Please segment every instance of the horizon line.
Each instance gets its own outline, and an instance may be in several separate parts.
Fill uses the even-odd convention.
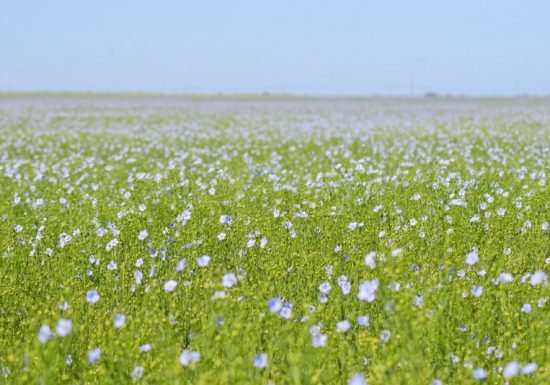
[[[130,91],[120,90],[112,91],[90,90],[5,90],[0,89],[0,97],[51,96],[51,97],[72,96],[78,97],[95,96],[107,96],[144,97],[187,97],[196,98],[219,97],[249,97],[272,98],[286,97],[287,98],[306,98],[315,99],[332,98],[336,99],[371,98],[423,99],[451,98],[490,99],[503,99],[526,98],[541,99],[550,97],[550,94],[534,94],[528,93],[506,94],[490,94],[478,95],[430,92],[431,91],[420,94],[389,94],[381,93],[359,94],[333,94],[311,93],[277,92],[264,91],[260,92],[225,92],[221,91],[213,92],[197,92],[187,91],[183,92],[161,91]]]

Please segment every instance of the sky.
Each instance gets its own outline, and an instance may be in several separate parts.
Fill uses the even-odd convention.
[[[344,0],[210,1],[133,1],[5,0],[0,8],[0,91],[63,91],[201,93],[282,93],[324,95],[421,95],[428,93],[481,96],[526,94],[550,95],[550,0],[507,1],[457,0],[393,1]]]

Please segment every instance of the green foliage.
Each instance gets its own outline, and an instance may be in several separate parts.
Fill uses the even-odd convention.
[[[531,375],[518,374],[510,383],[546,383],[550,377],[548,282],[532,285],[534,271],[548,272],[550,201],[547,173],[550,168],[550,110],[536,101],[517,107],[513,101],[425,100],[414,104],[389,100],[208,100],[192,101],[101,98],[65,100],[42,96],[43,104],[29,110],[24,98],[16,98],[0,113],[0,272],[0,383],[13,384],[178,384],[345,384],[356,373],[363,373],[369,384],[430,384],[438,378],[444,384],[479,383],[472,375],[474,368],[485,368],[488,384],[503,384],[503,368],[512,361],[539,365]],[[278,297],[293,305],[290,319],[269,311],[268,300]],[[361,283],[375,279],[380,283],[372,303],[357,298]],[[311,328],[319,324],[327,342],[325,347],[313,347]],[[183,350],[200,353],[200,360],[185,367],[178,361]],[[72,331],[62,338],[55,328],[61,318],[72,320]],[[45,344],[37,338],[41,325],[48,325],[53,333]],[[224,288],[221,278],[231,272],[238,278],[235,287]],[[254,367],[254,358],[265,352],[269,361],[264,369]],[[322,282],[332,285],[325,304],[319,299]],[[96,290],[101,298],[94,305],[85,301],[89,290]],[[337,282],[344,275],[352,287],[346,296]],[[336,323],[345,319],[351,323],[351,330],[338,333]],[[88,354],[94,347],[102,350],[96,363],[89,362]],[[117,314],[125,314],[126,323],[117,329],[112,321]],[[465,258],[470,251],[479,254],[479,262],[469,265]],[[365,256],[374,250],[375,267],[366,266]],[[211,256],[209,266],[199,267],[198,257]],[[141,379],[131,379],[136,366],[144,367]],[[178,282],[172,293],[163,288],[169,279]],[[358,324],[358,316],[369,315],[369,327]],[[499,282],[500,274],[511,273],[512,283]],[[483,287],[480,297],[473,296],[474,285]],[[175,269],[184,258],[187,266],[178,273]],[[530,313],[521,311],[525,303],[533,306]],[[150,352],[139,351],[143,344],[151,344]]]

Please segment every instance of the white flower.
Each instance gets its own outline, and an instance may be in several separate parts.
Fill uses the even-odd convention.
[[[310,334],[312,335],[316,335],[320,334],[322,328],[322,324],[321,323],[317,323],[319,324],[312,325],[309,330]]]
[[[106,234],[108,230],[104,228],[101,228],[96,231],[96,235],[99,237],[101,237]]]
[[[219,220],[220,224],[226,224],[228,225],[232,223],[233,222],[233,218],[229,215],[221,215]]]
[[[523,283],[528,281],[532,274],[528,273],[524,275],[520,278],[520,283]]]
[[[260,248],[264,249],[267,244],[268,242],[268,239],[265,237],[263,237],[260,242]]]
[[[523,305],[521,309],[521,312],[529,314],[530,312],[531,314],[532,308],[531,304],[527,303]]]
[[[203,255],[197,258],[197,263],[199,267],[206,267],[209,265],[211,258],[211,257],[207,255]]]
[[[185,223],[185,221],[187,221],[191,219],[191,212],[189,209],[185,209],[178,217],[177,220],[180,222]]]
[[[361,301],[373,302],[375,299],[375,293],[378,288],[379,282],[378,284],[378,279],[375,278],[375,279],[368,281],[363,282],[359,287],[358,293],[357,295],[358,299],[363,300]]]
[[[338,277],[337,282],[339,286],[340,284],[340,286],[345,283],[349,281],[348,280],[346,276],[344,275],[342,275]]]
[[[140,352],[149,352],[152,348],[151,344],[147,343],[148,344],[144,344],[140,346]]]
[[[262,353],[255,356],[253,364],[255,368],[262,369],[263,369],[267,366],[268,362],[268,357],[266,353]]]
[[[392,250],[391,254],[394,258],[395,257],[399,256],[402,252],[402,248],[399,248]]]
[[[336,327],[336,331],[339,333],[346,332],[350,330],[351,328],[351,324],[348,320],[345,320],[337,322]]]
[[[387,342],[391,337],[391,332],[388,330],[383,330],[380,335],[380,342],[383,343]]]
[[[372,269],[373,269],[376,267],[376,263],[375,258],[377,254],[375,251],[371,251],[365,256],[364,260],[365,264]]]
[[[292,316],[292,304],[288,303],[285,303],[279,313],[282,318],[285,319],[290,319]]]
[[[141,366],[136,366],[133,370],[131,374],[131,378],[134,380],[138,380],[142,377],[144,372],[144,368]]]
[[[474,285],[471,292],[474,297],[479,297],[481,296],[483,292],[483,288],[482,286]]]
[[[234,273],[226,273],[222,278],[222,285],[226,288],[230,288],[236,285],[237,283],[237,279]]]
[[[225,291],[221,290],[220,291],[216,291],[211,295],[211,299],[213,300],[218,299],[222,299],[226,298],[226,294]]]
[[[217,239],[220,241],[222,241],[226,239],[226,234],[227,233],[221,232],[217,235]]]
[[[56,333],[61,337],[63,337],[67,335],[71,332],[72,328],[72,322],[70,319],[66,319],[62,318],[58,322],[56,326]]]
[[[109,242],[106,246],[106,250],[109,251],[117,245],[119,241],[117,240],[119,239],[115,238],[110,241]]]
[[[527,375],[532,374],[538,367],[539,366],[535,363],[529,363],[524,366],[523,366],[521,370],[522,374]]]
[[[349,281],[345,281],[340,284],[339,285],[344,295],[348,295],[351,291],[351,284]]]
[[[279,297],[273,297],[275,298],[271,298],[268,302],[268,307],[271,313],[277,313],[282,309],[283,305],[282,299]]]
[[[250,239],[247,241],[247,245],[245,245],[249,248],[253,247],[255,245],[256,241],[255,239]]]
[[[116,270],[118,266],[117,266],[116,262],[112,261],[110,261],[110,262],[107,267],[107,268],[109,271]]]
[[[316,334],[312,336],[311,342],[313,347],[323,347],[326,345],[328,338],[326,335],[320,334]]]
[[[362,326],[365,327],[366,327],[370,326],[370,322],[369,317],[368,315],[362,315],[357,318],[357,323]]]
[[[395,292],[396,292],[400,291],[401,285],[401,283],[397,282],[391,282],[388,286],[389,289]]]
[[[94,304],[98,302],[100,298],[100,297],[97,291],[95,290],[88,290],[86,294],[86,301],[91,304]]]
[[[168,280],[164,285],[164,290],[167,292],[171,292],[176,288],[177,284],[178,283],[174,280]]]
[[[470,223],[476,222],[479,221],[480,217],[478,214],[476,214],[470,219]]]
[[[328,295],[331,290],[331,286],[330,283],[326,282],[322,282],[324,283],[320,284],[319,289],[321,293]]]
[[[113,321],[114,327],[118,329],[125,325],[126,321],[126,318],[124,314],[120,313],[116,314]]]
[[[505,272],[499,275],[497,279],[498,279],[499,282],[505,283],[509,283],[513,281],[513,277],[512,274]]]
[[[177,264],[175,268],[175,272],[180,272],[184,270],[186,266],[187,262],[187,260],[185,259],[181,259]]]
[[[72,240],[72,236],[68,234],[64,233],[61,233],[59,237],[59,246],[60,248],[64,248],[66,244]]]
[[[199,361],[200,359],[200,353],[198,352],[191,352],[187,350],[183,350],[180,355],[179,360],[180,364],[185,367],[189,366],[191,364]]]
[[[481,368],[478,368],[474,370],[472,374],[475,379],[480,380],[486,379],[487,375],[487,373],[485,369]]]
[[[100,359],[101,353],[101,349],[99,348],[95,348],[88,353],[88,360],[90,363],[94,363],[98,361]]]
[[[367,385],[367,383],[363,375],[359,373],[357,373],[353,375],[348,382],[348,385]]]
[[[44,324],[40,327],[39,331],[38,336],[39,341],[44,344],[54,336],[48,324]]]
[[[143,241],[146,237],[147,239],[148,233],[148,231],[147,230],[143,230],[138,233],[138,240]]]
[[[506,365],[503,371],[503,377],[506,378],[510,378],[516,376],[519,372],[521,368],[518,362],[512,361]]]
[[[467,253],[465,261],[468,265],[472,265],[476,264],[479,260],[479,257],[477,251],[476,252],[475,250],[468,253]]]
[[[536,286],[541,284],[546,281],[547,277],[547,275],[545,272],[541,271],[537,271],[533,273],[530,278],[530,283],[532,286]]]

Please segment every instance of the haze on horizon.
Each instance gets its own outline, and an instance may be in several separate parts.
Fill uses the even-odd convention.
[[[360,1],[293,2],[286,0],[276,2],[232,1],[183,2],[171,1],[96,1],[89,3],[58,0],[49,2],[30,1],[6,2],[0,15],[0,91],[46,91],[250,93],[265,92],[322,95],[421,95],[428,93],[481,96],[494,95],[550,95],[550,22],[550,2],[530,0],[524,2],[506,1]]]

